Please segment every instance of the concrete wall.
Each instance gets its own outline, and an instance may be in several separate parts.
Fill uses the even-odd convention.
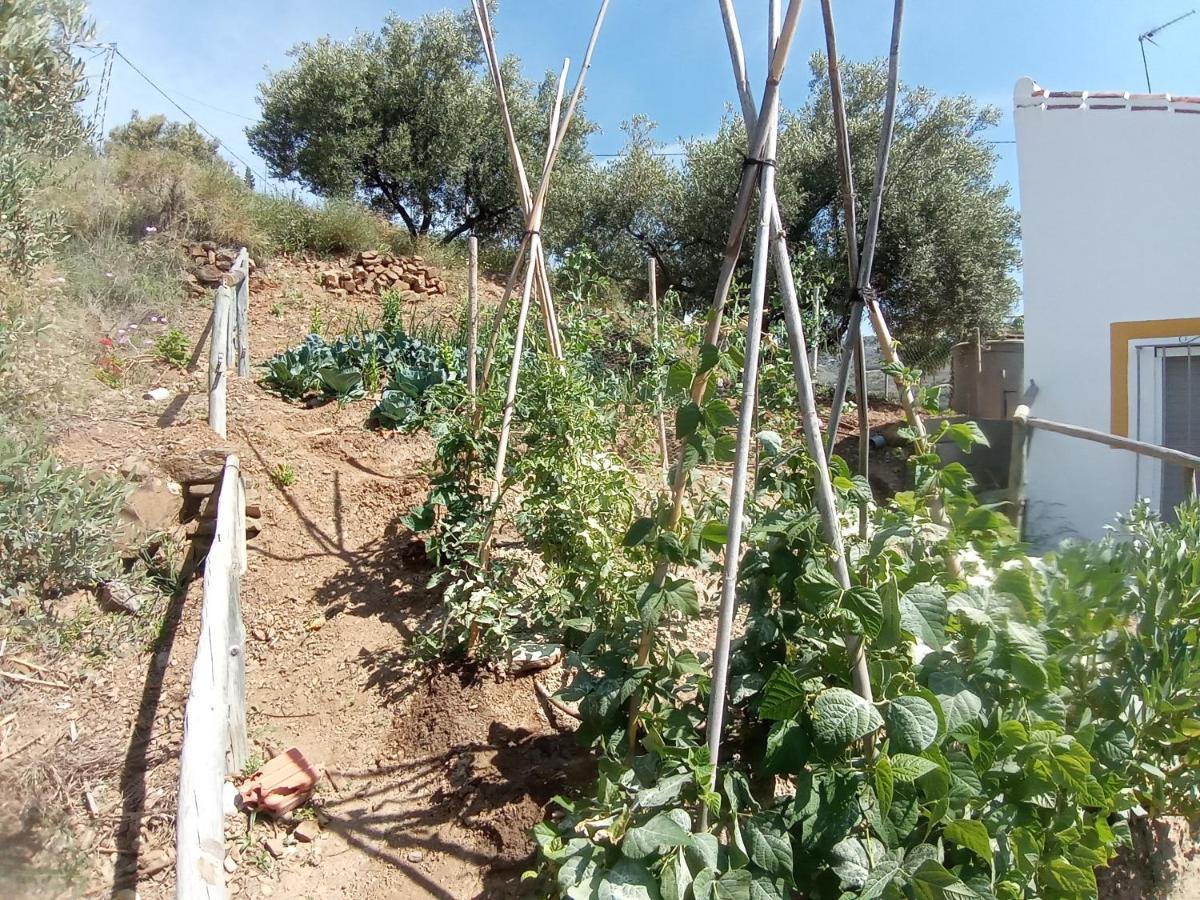
[[[1014,96],[1023,237],[1025,314],[1025,376],[1040,388],[1032,408],[1036,416],[1113,432],[1112,323],[1200,317],[1200,296],[1193,270],[1200,246],[1200,99],[1154,95],[1045,92],[1029,79],[1018,81]],[[1097,538],[1118,513],[1129,509],[1148,480],[1136,471],[1134,455],[1058,435],[1035,433],[1028,464],[1027,535],[1044,547],[1071,536]]]

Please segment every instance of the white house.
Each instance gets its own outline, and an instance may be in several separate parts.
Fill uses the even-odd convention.
[[[1025,377],[1038,388],[1031,407],[1033,416],[1091,428],[1200,454],[1200,112],[1200,98],[1155,94],[1044,90],[1025,77],[1016,84],[1014,99],[1024,255]],[[1105,525],[1143,496],[1167,515],[1185,494],[1185,471],[1134,454],[1039,430],[1032,435],[1027,466],[1026,535],[1037,544],[1052,546],[1067,537],[1097,538]]]

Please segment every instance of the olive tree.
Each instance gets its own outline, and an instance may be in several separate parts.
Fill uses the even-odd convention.
[[[222,160],[217,153],[220,142],[207,138],[193,122],[182,123],[169,121],[162,113],[144,117],[134,110],[128,123],[111,129],[105,145],[106,153],[123,149],[142,150],[161,150],[178,154],[203,162],[213,162]]]
[[[414,237],[440,233],[447,242],[470,230],[481,237],[510,236],[520,232],[521,216],[498,109],[473,15],[442,13],[409,21],[391,15],[377,34],[358,34],[349,41],[322,40],[299,45],[290,52],[295,62],[260,85],[261,121],[247,131],[251,147],[265,159],[273,177],[295,180],[321,197],[359,197],[387,215],[398,217]],[[552,89],[550,76],[538,86],[521,77],[516,60],[509,58],[501,63],[514,125],[525,163],[535,181],[544,151]],[[584,140],[591,126],[577,114],[555,170],[556,181],[570,183],[578,169],[588,164]]]
[[[74,107],[87,94],[82,63],[72,54],[72,44],[90,37],[91,29],[79,0],[6,0],[0,4],[0,266],[16,272],[25,272],[46,258],[59,236],[57,214],[38,201],[56,161],[81,144],[87,130]]]

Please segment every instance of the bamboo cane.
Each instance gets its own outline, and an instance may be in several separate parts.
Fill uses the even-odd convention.
[[[723,314],[730,290],[751,208],[756,179],[757,160],[765,150],[767,138],[766,117],[760,114],[750,147],[751,151],[743,170],[721,268],[704,335],[704,343],[715,345],[719,342]],[[782,77],[791,48],[803,0],[790,0],[779,39],[771,55],[762,102],[762,110],[769,109],[777,99]],[[690,480],[683,461],[684,444],[681,444],[673,467],[672,490],[672,504],[666,527],[671,530],[677,527],[682,515],[683,495]],[[631,754],[636,747],[637,727],[641,698],[640,691],[631,699],[627,734]],[[654,629],[646,628],[639,641],[636,663],[639,667],[646,665],[653,647]],[[690,385],[689,394],[693,402],[702,402],[711,373],[703,372],[695,374]],[[670,568],[670,561],[660,556],[650,579],[655,589],[662,588]]]
[[[833,552],[833,571],[843,589],[851,586],[827,459],[823,446],[802,321],[786,238],[778,208],[777,198],[773,192],[765,198],[769,204],[772,223],[771,241],[774,254],[774,265],[781,290],[802,423],[809,449],[817,470],[816,483],[817,504],[825,537]],[[736,16],[731,0],[721,0],[721,9],[744,117],[754,114],[753,98],[741,89],[747,84],[745,59]],[[851,659],[852,681],[856,691],[870,701],[872,693],[861,640],[849,635],[845,640]]]
[[[775,168],[773,164],[777,142],[778,102],[766,110],[768,137],[765,150],[767,163],[759,166],[759,185],[760,209],[757,223],[742,375],[742,398],[739,412],[727,525],[727,534],[710,697],[707,720],[707,739],[710,761],[714,764],[709,787],[715,789],[723,726],[729,659],[741,556],[742,529],[748,467],[757,403],[758,364],[770,247]],[[771,38],[773,46],[778,25],[777,0],[771,0]]]
[[[652,332],[656,353],[660,340],[659,310],[658,306],[656,277],[656,266],[654,258],[650,256],[647,261],[648,288],[652,318]],[[656,426],[658,443],[664,476],[666,478],[670,465],[669,451],[661,390],[656,395],[655,401],[657,406],[657,419]]]
[[[511,164],[518,182],[519,198],[524,216],[528,219],[532,209],[533,201],[526,172],[513,125],[498,55],[496,51],[489,11],[485,0],[473,0],[472,4],[483,43],[486,57],[495,88]],[[538,292],[551,353],[557,358],[561,358],[560,345],[549,306],[550,288],[544,259],[534,257],[539,288]],[[551,141],[558,136],[553,125],[557,125],[560,106],[555,104],[552,113]],[[566,73],[565,63],[559,86],[560,98]]]
[[[530,236],[525,233],[520,243],[499,304],[494,315],[487,348],[479,375],[479,389],[481,394],[487,387],[507,306],[510,301],[522,272]]]
[[[869,289],[878,234],[894,127],[898,82],[899,53],[904,0],[895,0],[889,57],[888,78],[870,207],[854,284],[856,295],[850,311],[850,322],[843,345],[828,424],[828,439],[832,449],[845,400],[852,354],[861,340],[861,317],[865,300],[862,294]],[[848,143],[848,135],[832,19],[832,0],[822,0],[830,65],[831,99],[834,108],[835,136],[843,182],[843,202],[847,209],[853,209],[852,173]],[[923,428],[910,393],[898,378],[902,402],[911,427],[919,433]],[[875,330],[886,360],[888,351],[882,346],[883,337]],[[847,230],[848,249],[854,239]],[[847,213],[847,227],[851,223]]]
[[[473,397],[477,392],[476,364],[478,333],[478,239],[473,235],[468,238],[468,338],[467,383],[468,391]]]

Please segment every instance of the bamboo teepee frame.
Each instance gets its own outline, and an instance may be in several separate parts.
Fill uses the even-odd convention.
[[[487,351],[479,377],[479,391],[486,389],[504,316],[522,266],[524,275],[519,311],[514,337],[514,350],[509,372],[489,502],[492,511],[480,549],[480,565],[488,567],[497,511],[501,492],[531,299],[536,287],[551,353],[561,361],[562,351],[541,234],[541,229],[553,169],[582,94],[583,87],[609,3],[602,0],[581,67],[564,113],[562,108],[570,61],[564,60],[550,117],[549,131],[541,178],[535,194],[531,192],[512,121],[486,0],[471,0],[501,112],[510,159],[518,185],[519,200],[525,215],[526,227],[515,262],[494,320]]]

